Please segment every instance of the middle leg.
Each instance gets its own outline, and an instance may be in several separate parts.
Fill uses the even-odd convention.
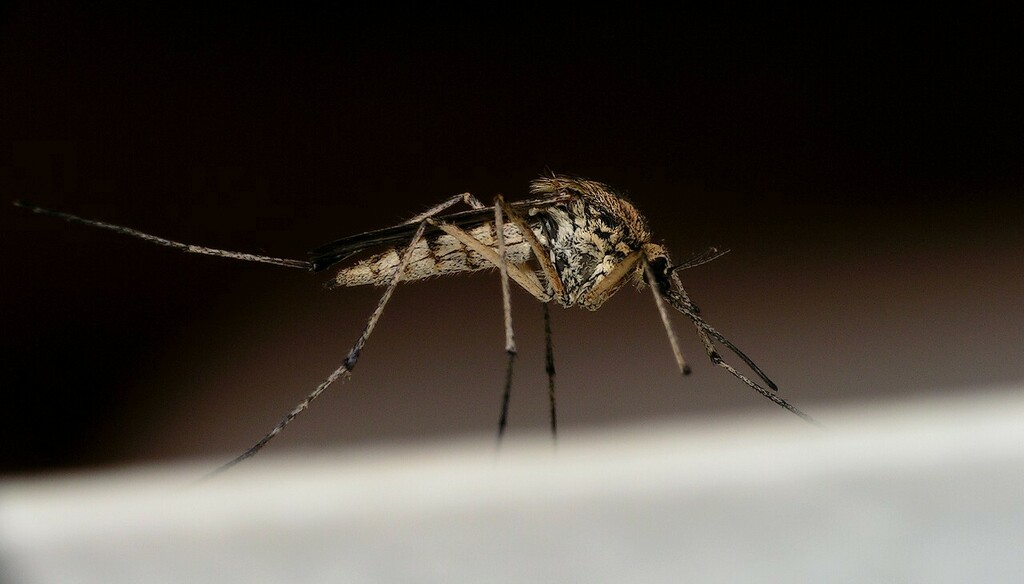
[[[496,199],[494,207],[494,222],[498,264],[500,274],[503,306],[503,312],[506,341],[507,364],[505,386],[503,392],[502,405],[499,419],[498,434],[499,444],[503,436],[507,423],[514,361],[517,353],[512,324],[508,265],[506,252],[502,206],[502,198],[500,194]]]
[[[507,422],[513,367],[516,351],[511,319],[511,307],[508,281],[509,277],[530,294],[545,304],[546,368],[549,380],[549,394],[552,434],[556,432],[556,420],[554,380],[553,349],[551,345],[550,320],[546,304],[553,299],[535,273],[525,266],[509,263],[505,253],[505,214],[509,217],[530,244],[534,257],[550,260],[529,227],[518,215],[510,212],[510,208],[502,197],[498,196],[495,200],[494,208],[495,242],[497,249],[477,239],[459,227],[442,221],[428,220],[470,249],[479,254],[500,270],[502,279],[503,313],[505,320],[507,363],[505,388],[503,393],[501,413],[499,420],[499,440],[503,435]],[[555,290],[563,290],[552,265],[549,272],[558,283],[548,285]],[[545,276],[550,278],[548,270],[542,270]]]

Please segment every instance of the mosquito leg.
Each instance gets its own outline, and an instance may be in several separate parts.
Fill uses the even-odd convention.
[[[670,342],[671,347],[679,369],[682,374],[687,375],[692,372],[681,352],[677,338],[671,326],[671,323],[664,300],[656,282],[653,271],[647,258],[643,258],[643,265],[646,277],[667,334]]]
[[[550,416],[552,439],[557,438],[557,427],[555,385],[555,371],[553,351],[552,336],[548,303],[542,303],[543,313],[545,338],[546,372],[548,376],[548,390],[550,409]]]
[[[507,424],[510,400],[510,395],[514,362],[517,354],[513,352],[509,352],[507,361],[506,376],[502,400],[501,410],[499,418],[498,431],[498,443],[501,443]]]
[[[519,265],[507,263],[505,256],[504,225],[502,210],[509,208],[499,196],[495,204],[495,233],[498,250],[478,240],[462,229],[452,224],[427,219],[426,221],[436,226],[482,256],[502,272],[503,312],[505,317],[507,364],[498,435],[500,440],[506,429],[514,361],[516,356],[514,338],[512,330],[510,294],[507,287],[508,278],[512,279],[521,287],[544,304],[550,301],[552,297],[546,292],[535,274]],[[528,227],[519,227],[520,232],[532,234]],[[549,385],[553,386],[553,378]]]
[[[414,224],[436,215],[441,212],[460,202],[462,202],[475,209],[483,208],[484,206],[477,198],[470,193],[466,192],[452,197],[441,203],[436,205],[403,223],[403,225]]]
[[[508,357],[505,386],[503,394],[501,414],[499,419],[498,436],[499,442],[503,436],[507,423],[514,360],[517,352],[512,324],[509,275],[504,234],[504,226],[502,209],[503,205],[503,199],[500,195],[495,199],[494,212],[495,237],[497,245],[498,268],[500,272],[506,345],[506,350]]]
[[[71,223],[90,226],[137,238],[154,244],[172,248],[188,253],[207,255],[252,262],[263,263],[294,268],[309,269],[313,266],[307,261],[271,257],[199,246],[170,240],[142,232],[135,229],[95,220],[86,219],[67,213],[55,211],[32,205],[19,201],[14,201],[14,205],[28,210],[34,213],[61,219]]]
[[[436,226],[488,260],[494,267],[499,267],[502,262],[497,253],[493,248],[477,239],[459,227],[451,224],[427,218],[426,221],[430,224]],[[534,273],[525,269],[519,265],[506,263],[506,268],[509,277],[530,294],[542,302],[547,302],[552,299],[544,290],[540,282]]]
[[[695,315],[696,319],[694,321],[700,329],[704,330],[717,341],[726,347],[743,361],[758,375],[771,390],[777,391],[778,387],[760,368],[756,363],[730,341],[700,317]]]
[[[791,404],[787,401],[770,390],[762,387],[758,384],[748,378],[726,362],[716,353],[712,355],[712,362],[718,366],[724,368],[751,388],[777,405],[791,412],[810,423],[820,427],[824,427],[821,423]]]
[[[364,346],[397,286],[401,280],[416,245],[423,235],[426,224],[425,220],[420,225],[403,254],[401,262],[396,269],[389,284],[359,337],[340,366],[331,373],[322,383],[280,420],[274,428],[243,453],[210,473],[206,478],[212,477],[253,456],[278,434],[286,426],[303,411],[332,384],[339,379],[350,375],[356,364]]]
[[[533,231],[519,213],[515,210],[502,199],[500,205],[513,223],[517,226],[530,246],[534,256],[556,298],[565,299],[565,289],[560,277],[551,260],[547,249],[542,246]]]
[[[552,263],[547,251],[540,243],[533,231],[519,213],[506,203],[503,198],[499,197],[495,203],[496,211],[500,207],[521,232],[528,243],[554,295],[559,298],[565,297],[564,286]],[[557,435],[557,415],[555,385],[555,372],[549,307],[547,301],[542,300],[545,333],[546,357],[546,370],[548,377],[548,390],[550,410],[551,433],[554,439]]]
[[[635,267],[637,262],[643,258],[643,252],[638,250],[631,253],[622,260],[579,301],[581,305],[591,310],[597,310],[623,283],[624,279],[631,274]]]
[[[499,194],[494,207],[495,221],[495,236],[497,247],[498,267],[500,272],[505,332],[506,336],[506,351],[512,354],[516,353],[516,348],[512,324],[508,266],[504,233],[504,225],[502,209],[503,200]]]

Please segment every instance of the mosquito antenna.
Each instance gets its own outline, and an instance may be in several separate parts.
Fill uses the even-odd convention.
[[[494,211],[494,218],[495,236],[497,244],[498,265],[500,273],[506,343],[506,351],[508,356],[505,385],[503,394],[501,414],[499,419],[498,438],[500,442],[506,429],[512,381],[513,367],[517,352],[512,325],[510,291],[504,232],[504,227],[502,207],[504,202],[500,195],[495,198]]]
[[[243,453],[206,475],[203,481],[223,472],[257,453],[286,426],[303,411],[332,384],[339,379],[350,375],[356,364],[363,348],[390,298],[401,280],[409,263],[416,245],[421,238],[426,226],[426,221],[421,222],[410,243],[404,252],[400,263],[395,270],[385,291],[359,337],[340,366],[331,373],[322,383],[280,420],[274,428]]]
[[[692,268],[711,262],[728,253],[729,249],[720,250],[715,247],[710,247],[700,252],[696,253],[688,259],[667,269],[671,273]]]
[[[34,213],[61,219],[71,223],[86,225],[141,239],[148,242],[189,253],[222,257],[231,259],[263,263],[293,268],[312,269],[312,264],[306,261],[271,257],[199,246],[170,240],[142,232],[135,229],[95,220],[86,219],[67,213],[46,209],[17,200],[12,203],[18,207],[26,209]]]
[[[672,350],[678,366],[682,374],[687,375],[691,373],[691,369],[685,360],[680,349],[677,338],[673,331],[665,303],[651,267],[648,258],[642,258],[645,273],[652,292],[653,296],[671,345]]]

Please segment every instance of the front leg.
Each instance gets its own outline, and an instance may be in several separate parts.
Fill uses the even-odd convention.
[[[524,218],[501,198],[494,204],[501,207],[504,212],[523,234],[524,238],[528,243],[555,297],[564,305],[568,304],[564,285],[550,258],[550,250],[541,244]]]

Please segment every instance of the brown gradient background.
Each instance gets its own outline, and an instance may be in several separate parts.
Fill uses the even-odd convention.
[[[356,14],[340,8],[249,7],[240,12],[175,3],[164,6],[27,2],[4,9],[0,31],[0,194],[194,243],[295,258],[333,238],[392,224],[456,192],[525,197],[527,182],[547,168],[601,180],[627,191],[677,258],[715,244],[733,253],[682,275],[692,296],[712,322],[764,367],[789,399],[813,414],[833,404],[963,392],[1022,380],[1024,123],[1019,15],[782,14],[553,14],[549,12]],[[340,363],[377,301],[377,289],[322,290],[323,278],[292,270],[191,256],[3,207],[1,470],[6,473],[200,456],[228,457],[246,448]],[[493,273],[412,284],[398,289],[351,381],[329,392],[267,449],[277,453],[495,432],[504,367],[499,287]],[[695,375],[680,379],[650,296],[625,289],[597,313],[553,308],[562,431],[671,418],[690,419],[741,410],[765,416],[788,416],[706,361],[691,327],[676,321]],[[510,420],[511,435],[547,426],[541,310],[528,295],[516,292],[514,312],[520,349]]]

